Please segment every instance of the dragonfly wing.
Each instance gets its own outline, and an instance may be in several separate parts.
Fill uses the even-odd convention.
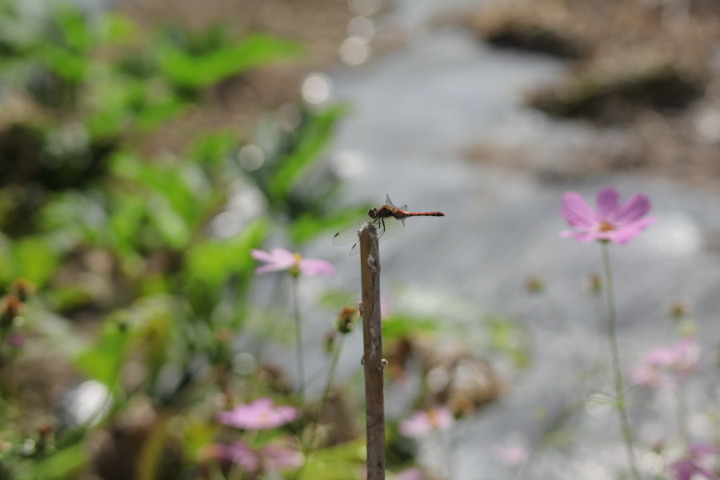
[[[358,232],[359,230],[365,222],[365,221],[360,220],[356,222],[341,230],[334,235],[332,240],[332,244],[338,246],[348,245],[349,244],[358,241]]]
[[[376,220],[372,222],[375,226],[377,230],[378,239],[387,236],[393,236],[401,227],[401,222],[393,218],[387,218],[382,220],[382,222]],[[352,247],[349,254],[351,256],[355,256],[359,255],[360,249],[360,243],[356,231],[355,233],[355,243]],[[361,222],[359,228],[366,222]]]
[[[378,228],[378,232],[380,237],[389,237],[395,235],[404,225],[404,219],[396,219],[391,217],[384,219],[384,230],[382,226]]]

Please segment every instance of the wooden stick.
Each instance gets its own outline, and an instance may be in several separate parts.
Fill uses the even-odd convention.
[[[359,230],[362,292],[361,312],[363,323],[363,337],[364,353],[363,360],[365,381],[366,409],[367,476],[367,480],[385,480],[385,435],[383,377],[384,361],[382,355],[382,341],[380,303],[380,266],[377,230],[371,223],[367,223]]]

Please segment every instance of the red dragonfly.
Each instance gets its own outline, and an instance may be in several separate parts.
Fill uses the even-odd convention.
[[[405,219],[409,217],[429,216],[440,217],[446,215],[441,212],[407,212],[407,204],[397,208],[392,202],[388,194],[386,200],[385,204],[378,208],[372,208],[368,211],[368,215],[378,232],[378,237],[380,237],[390,230],[394,230],[394,225],[401,224],[403,227]],[[361,220],[335,234],[332,241],[334,245],[344,245],[355,242],[350,251],[350,255],[356,255],[359,253],[358,230],[367,221]]]

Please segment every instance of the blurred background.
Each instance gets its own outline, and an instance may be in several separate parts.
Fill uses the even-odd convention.
[[[713,0],[59,0],[0,0],[0,286],[5,294],[0,305],[0,479],[364,478],[361,334],[332,331],[337,312],[359,300],[358,258],[331,243],[332,236],[390,198],[414,211],[444,211],[446,218],[408,218],[405,228],[381,242],[387,358],[388,477],[461,479],[616,479],[626,469],[609,388],[599,248],[559,238],[561,193],[573,189],[591,201],[599,187],[614,185],[625,198],[639,191],[649,196],[659,220],[631,244],[613,249],[621,352],[627,372],[649,349],[695,336],[703,358],[683,393],[684,420],[677,416],[677,398],[672,392],[632,389],[629,409],[646,478],[672,478],[666,467],[692,439],[711,441],[720,435],[718,397],[720,241],[720,4]],[[218,447],[241,437],[217,424],[216,412],[264,396],[318,412],[313,424],[292,424],[283,432],[306,458],[301,469],[254,467],[220,456]],[[279,248],[331,262],[337,273],[328,278],[256,273],[250,250]],[[440,434],[408,439],[397,425],[412,412],[440,405],[450,410],[456,423]],[[293,313],[302,313],[305,378],[298,375]]]

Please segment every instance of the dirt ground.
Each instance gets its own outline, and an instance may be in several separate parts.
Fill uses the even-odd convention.
[[[623,140],[620,145],[603,145],[601,139],[591,148],[578,154],[577,160],[543,167],[546,176],[574,178],[613,171],[638,171],[674,179],[715,190],[720,184],[720,42],[720,2],[705,0],[631,1],[621,0],[511,0],[497,3],[468,16],[456,19],[456,23],[476,32],[479,38],[499,47],[534,51],[567,59],[570,67],[566,77],[556,84],[531,91],[526,99],[528,105],[559,119],[579,120],[602,131],[614,130],[621,133]],[[508,151],[485,143],[468,149],[468,157],[474,160],[524,168],[537,168],[526,152]]]

